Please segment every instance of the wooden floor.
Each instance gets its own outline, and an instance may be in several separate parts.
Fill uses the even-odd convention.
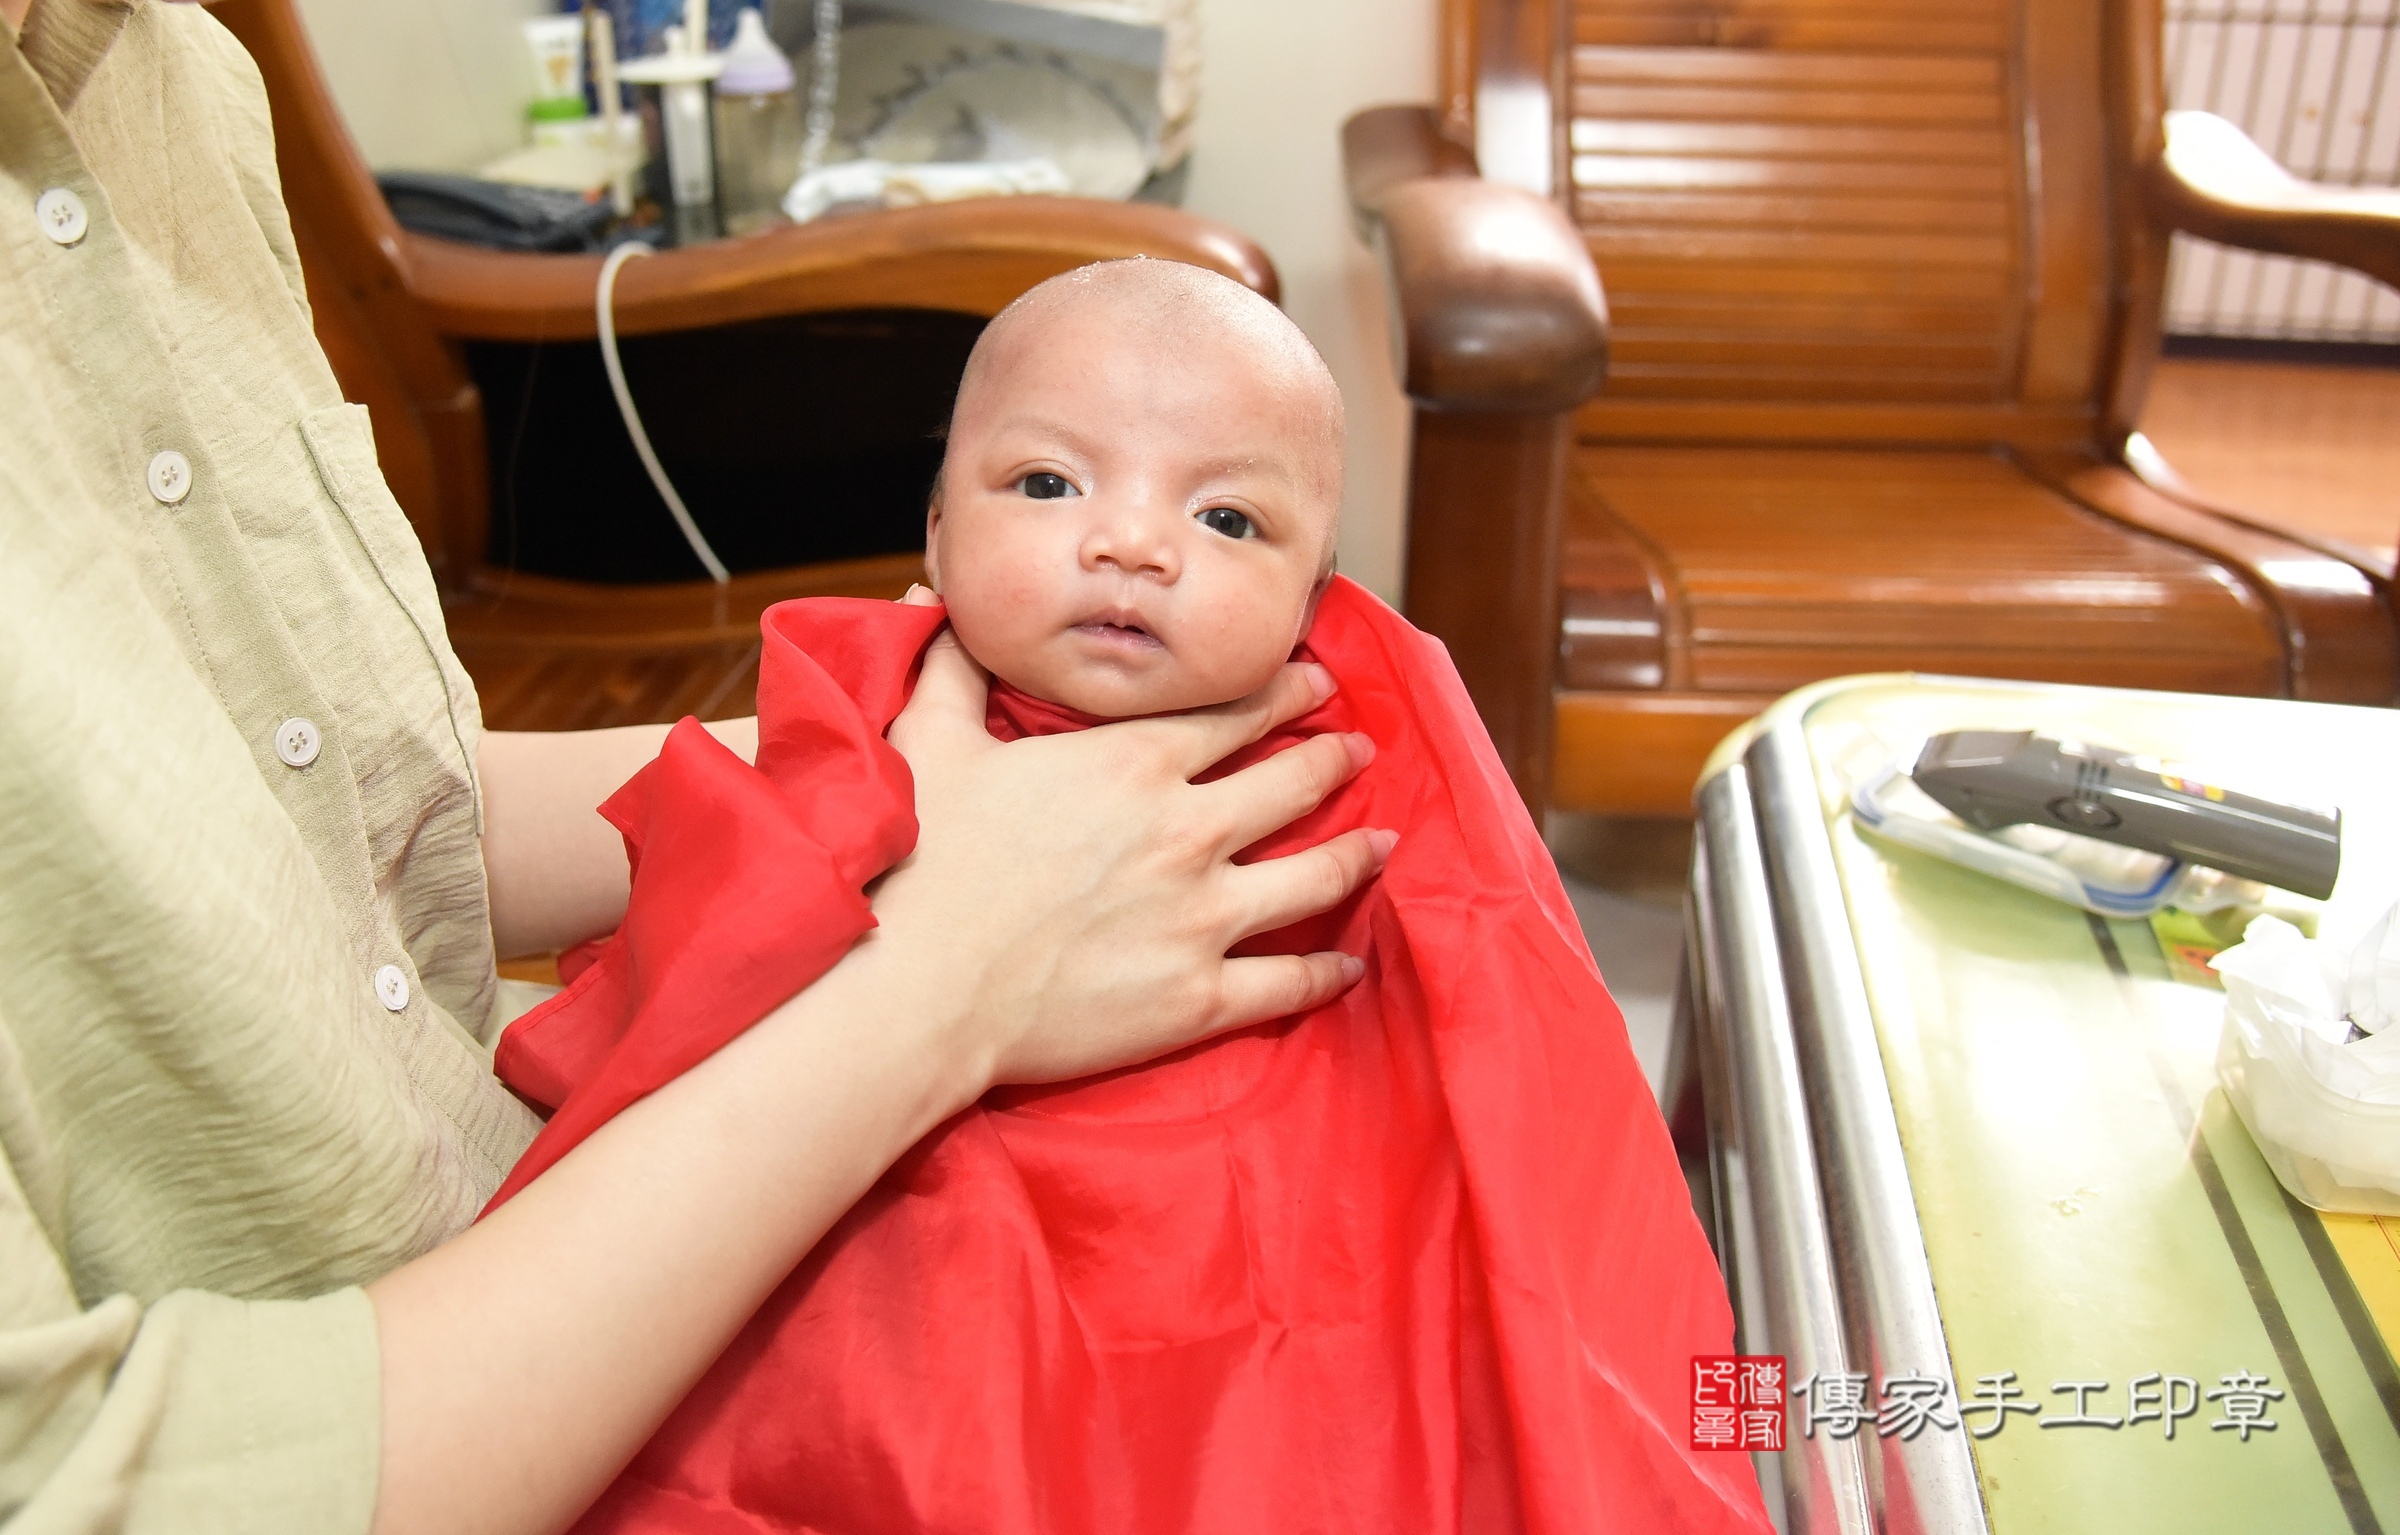
[[[2171,465],[2204,496],[2274,524],[2340,542],[2391,572],[2400,540],[2400,369],[2309,366],[2281,363],[2173,358],[2161,361],[2141,427]]]

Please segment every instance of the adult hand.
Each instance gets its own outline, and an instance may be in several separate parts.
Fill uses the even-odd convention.
[[[1380,866],[1390,835],[1356,831],[1287,858],[1237,868],[1231,855],[1311,808],[1372,756],[1364,737],[1325,735],[1209,786],[1190,778],[1331,692],[1321,668],[1289,667],[1255,697],[1217,710],[1000,745],[984,731],[985,681],[946,637],[931,650],[915,698],[890,733],[917,775],[918,850],[874,892],[880,925],[824,977],[699,1064],[604,1125],[497,1213],[371,1286],[382,1348],[384,1462],[377,1492],[378,1535],[524,1535],[561,1528],[599,1492],[792,1266],[910,1145],[996,1082],[1065,1079],[1139,1061],[1226,1028],[1307,1008],[1337,993],[1358,971],[1339,954],[1226,960],[1234,942],[1339,902]]]
[[[1397,834],[1357,829],[1290,856],[1237,867],[1232,855],[1307,812],[1373,759],[1373,744],[1362,734],[1324,734],[1211,784],[1193,785],[1194,776],[1330,695],[1335,683],[1321,665],[1289,665],[1252,697],[1213,709],[1001,744],[985,731],[986,678],[946,632],[930,647],[915,694],[888,734],[915,774],[918,848],[874,893],[879,928],[868,944],[905,950],[921,1004],[947,1020],[972,1094],[993,1083],[1058,1081],[1135,1063],[1225,1030],[1311,1008],[1358,979],[1361,961],[1339,953],[1226,959],[1234,943],[1337,905],[1380,868]]]

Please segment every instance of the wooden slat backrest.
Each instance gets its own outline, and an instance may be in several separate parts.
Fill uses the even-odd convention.
[[[1609,385],[1581,421],[1586,436],[1691,440],[2007,442],[2046,447],[2090,440],[2114,337],[2103,94],[2103,0],[1565,0],[1551,79],[1565,145],[1552,185],[1589,236],[1613,312]],[[1541,0],[1474,0],[1481,35],[1522,34],[1492,16]]]

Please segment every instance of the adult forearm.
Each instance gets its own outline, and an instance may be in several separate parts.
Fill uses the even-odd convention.
[[[558,1528],[595,1496],[785,1274],[898,1154],[993,1082],[1058,1081],[1132,1065],[1216,1032],[1317,1006],[1359,976],[1359,960],[1329,953],[1225,959],[1229,947],[1348,898],[1389,851],[1389,836],[1352,831],[1310,851],[1241,866],[1232,857],[1317,805],[1373,755],[1364,737],[1323,735],[1206,786],[1190,779],[1331,691],[1322,668],[1295,666],[1241,705],[1000,746],[985,733],[983,684],[954,646],[937,641],[892,740],[910,760],[920,831],[916,850],[874,887],[877,926],[826,976],[709,1059],[611,1121],[484,1222],[372,1287],[385,1363],[381,1530],[505,1535]]]
[[[503,957],[552,952],[609,930],[622,918],[629,886],[623,843],[616,829],[596,814],[597,806],[657,754],[669,727],[650,725],[577,732],[490,732],[485,735],[478,765],[486,801],[483,849],[497,954]],[[756,752],[756,720],[745,718],[711,723],[708,729],[746,760]]]
[[[384,1352],[384,1455],[377,1534],[508,1535],[559,1528],[597,1494],[810,1246],[905,1148],[980,1091],[973,1051],[960,1049],[936,997],[919,993],[871,935],[824,979],[696,1068],[605,1126],[485,1222],[371,1287]]]

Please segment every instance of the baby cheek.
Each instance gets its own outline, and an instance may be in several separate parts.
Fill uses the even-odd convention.
[[[998,621],[1012,632],[1031,638],[1054,628],[1062,598],[1056,573],[1043,569],[1038,562],[1019,559],[996,564],[988,580],[988,600],[997,610]]]
[[[1298,615],[1303,603],[1285,600],[1281,594],[1255,593],[1251,600],[1223,608],[1217,621],[1209,625],[1200,651],[1210,674],[1224,700],[1245,696],[1270,680],[1288,658],[1297,637]]]
[[[1051,586],[1035,563],[1012,557],[1006,548],[989,546],[975,551],[952,586],[955,594],[946,594],[954,628],[969,651],[987,666],[1004,669],[1019,655],[1035,646],[1051,626],[1049,610],[1057,604]]]
[[[1016,609],[1040,601],[1058,585],[1060,553],[1047,545],[1055,540],[1045,537],[1046,530],[1024,518],[998,517],[981,527],[969,553],[975,581],[989,591],[993,601]]]

